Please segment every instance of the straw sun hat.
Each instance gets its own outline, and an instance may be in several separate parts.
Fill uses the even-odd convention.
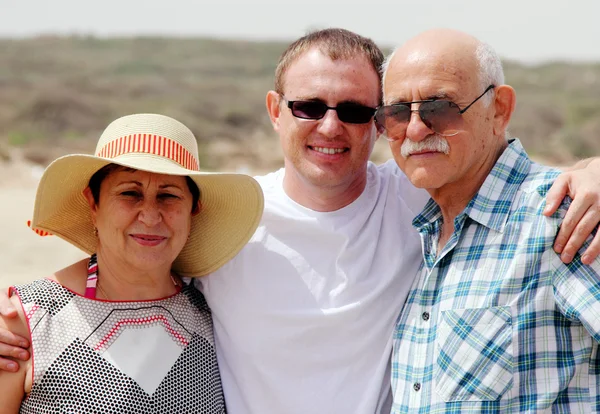
[[[152,114],[136,114],[120,118],[112,122],[103,132],[98,142],[95,155],[74,154],[58,158],[47,167],[39,183],[31,226],[38,234],[42,230],[60,237],[89,254],[96,252],[97,244],[88,204],[83,194],[92,175],[103,167],[111,163],[140,170],[163,174],[189,176],[200,189],[202,210],[192,218],[191,233],[188,241],[173,264],[173,270],[181,275],[195,277],[211,273],[235,256],[248,241],[257,227],[263,211],[263,194],[257,182],[248,175],[200,172],[197,143],[193,133],[181,123],[167,116]]]

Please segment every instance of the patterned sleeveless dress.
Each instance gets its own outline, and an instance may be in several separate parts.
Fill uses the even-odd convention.
[[[225,406],[215,350],[211,314],[202,294],[192,286],[185,286],[173,296],[158,300],[129,302],[95,300],[95,283],[97,267],[93,256],[88,271],[88,287],[84,297],[51,280],[40,280],[10,289],[20,297],[31,334],[32,342],[33,385],[31,392],[22,402],[20,413],[225,413]]]

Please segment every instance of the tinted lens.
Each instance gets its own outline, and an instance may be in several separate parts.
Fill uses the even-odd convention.
[[[397,104],[393,105],[383,106],[376,111],[375,116],[376,121],[385,131],[387,136],[391,139],[402,137],[405,134],[411,114],[411,110],[409,105],[401,104]]]
[[[451,135],[458,131],[462,121],[459,107],[453,102],[445,100],[437,100],[435,101],[422,103],[419,108],[419,114],[422,120],[430,129],[439,134],[444,135]]]
[[[324,103],[315,101],[296,101],[292,103],[291,110],[293,115],[300,118],[309,119],[321,119],[325,114],[328,108]]]
[[[336,109],[338,117],[341,121],[347,123],[362,124],[370,122],[376,109],[358,104],[346,103],[348,104],[339,104]]]

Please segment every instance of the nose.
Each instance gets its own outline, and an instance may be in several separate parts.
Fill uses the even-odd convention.
[[[406,137],[415,142],[420,141],[424,139],[434,133],[422,120],[418,111],[419,110],[412,110],[410,119],[407,128],[406,133]]]
[[[162,221],[162,213],[159,208],[156,201],[152,199],[146,198],[140,208],[138,216],[138,220],[148,227],[152,227],[156,225]]]
[[[342,134],[343,130],[343,123],[339,120],[336,110],[329,109],[325,114],[323,118],[319,121],[319,125],[318,130],[324,136],[333,138],[338,136]]]

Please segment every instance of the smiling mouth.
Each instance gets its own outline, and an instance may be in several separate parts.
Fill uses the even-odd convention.
[[[131,237],[140,244],[148,246],[155,246],[161,243],[168,238],[161,236],[160,236],[140,234],[131,234],[130,237]]]
[[[330,148],[326,147],[310,146],[309,144],[308,148],[317,152],[319,152],[325,154],[331,155],[344,153],[349,151],[349,148]]]
[[[148,235],[132,234],[133,237],[139,238],[145,240],[152,241],[165,239],[165,237],[161,236]]]

